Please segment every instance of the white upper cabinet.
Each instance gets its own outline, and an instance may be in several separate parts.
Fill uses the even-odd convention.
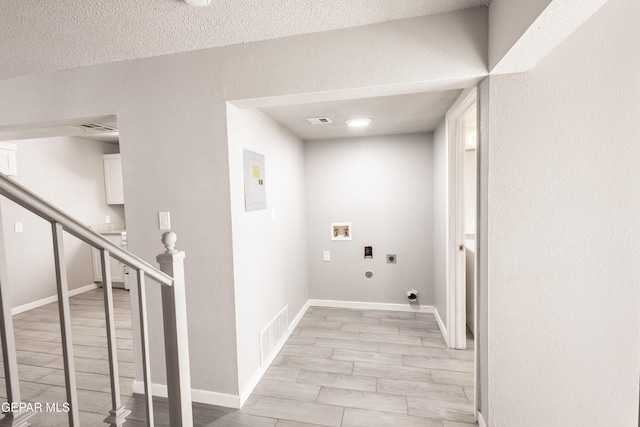
[[[108,205],[117,204],[124,204],[124,198],[122,173],[121,154],[110,154],[108,155],[103,155],[104,168],[105,184],[106,200]]]
[[[17,171],[16,154],[17,148],[16,144],[8,143],[0,143],[0,172],[8,176],[13,176],[17,175]]]

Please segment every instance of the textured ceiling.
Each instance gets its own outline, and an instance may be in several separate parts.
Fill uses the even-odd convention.
[[[432,92],[370,98],[277,107],[262,108],[258,109],[289,129],[304,140],[410,133],[427,132],[433,131],[444,119],[446,112],[459,96],[462,90],[451,90],[449,91]],[[359,128],[350,128],[345,124],[345,120],[356,117],[367,117],[373,120],[370,126]],[[313,125],[308,122],[305,118],[320,117],[328,116],[334,123]]]
[[[0,80],[25,75],[214,47],[337,29],[446,12],[487,5],[489,0],[351,0],[347,1],[319,0],[214,0],[210,6],[203,8],[192,7],[179,0],[0,0]]]

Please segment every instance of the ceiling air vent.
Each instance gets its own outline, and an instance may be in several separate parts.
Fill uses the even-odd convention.
[[[315,118],[307,118],[306,120],[310,123],[314,125],[321,124],[328,124],[333,123],[331,119],[327,117],[319,117]]]
[[[113,132],[117,131],[117,128],[110,126],[102,124],[94,123],[90,123],[86,124],[81,124],[72,127],[82,130],[86,132],[95,133],[109,132]]]

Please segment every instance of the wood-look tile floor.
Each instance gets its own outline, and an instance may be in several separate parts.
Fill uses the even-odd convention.
[[[468,339],[469,350],[447,350],[432,314],[316,307],[311,306],[242,409],[238,410],[194,403],[194,425],[214,427],[302,427],[324,426],[349,427],[407,426],[466,427],[475,426],[472,409],[473,395],[473,341]],[[108,359],[101,288],[70,298],[81,426],[106,426],[103,422],[111,406]],[[22,400],[33,402],[66,402],[57,304],[50,304],[15,316],[14,323]],[[130,391],[134,375],[134,359],[128,291],[114,290],[115,311],[122,401],[132,412],[125,425],[135,427],[144,426],[144,400]],[[68,425],[65,413],[39,413],[28,419],[34,427]],[[166,399],[154,399],[154,414],[157,426],[169,426]],[[3,380],[0,385],[0,401],[5,401],[6,393]]]

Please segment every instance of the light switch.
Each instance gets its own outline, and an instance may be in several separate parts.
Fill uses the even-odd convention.
[[[170,220],[170,212],[160,212],[158,213],[159,223],[159,229],[162,230],[169,230],[171,229]]]
[[[270,218],[271,222],[275,222],[276,220],[276,210],[275,208],[271,208],[271,214]]]
[[[323,254],[323,261],[325,262],[329,262],[330,260],[330,251],[324,251]]]
[[[16,233],[20,233],[23,232],[23,223],[19,222],[16,222],[14,225],[14,230]]]

